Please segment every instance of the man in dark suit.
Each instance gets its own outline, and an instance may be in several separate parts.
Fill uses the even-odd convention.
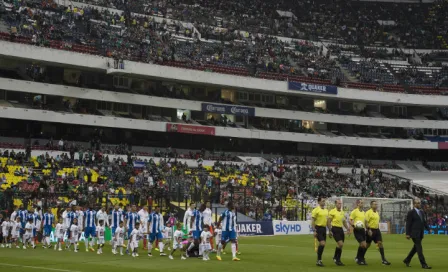
[[[426,215],[421,208],[421,202],[418,198],[413,201],[414,208],[408,212],[406,222],[406,239],[412,239],[414,245],[407,257],[403,261],[406,265],[406,266],[410,267],[410,263],[416,252],[423,269],[431,269],[431,267],[427,265],[424,255],[423,256],[422,240],[424,236],[424,229],[430,230],[427,224]]]

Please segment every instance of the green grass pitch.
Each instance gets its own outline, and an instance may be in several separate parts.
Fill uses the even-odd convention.
[[[212,253],[211,261],[205,262],[195,258],[180,260],[179,253],[175,253],[175,260],[170,260],[166,257],[159,257],[156,251],[153,251],[153,257],[149,259],[144,251],[140,249],[140,257],[134,258],[127,256],[113,255],[110,250],[110,246],[106,246],[102,255],[91,252],[87,253],[83,243],[80,244],[81,252],[45,250],[39,246],[36,250],[10,249],[0,248],[0,271],[11,272],[45,271],[74,272],[85,272],[92,271],[99,272],[166,271],[212,271],[217,272],[222,271],[231,272],[238,271],[257,272],[261,271],[272,272],[295,271],[378,271],[416,271],[421,269],[416,254],[412,262],[412,268],[407,268],[402,262],[412,246],[412,242],[405,239],[404,235],[383,235],[386,257],[393,264],[389,267],[381,265],[379,253],[375,246],[371,247],[366,255],[367,266],[363,267],[357,266],[354,262],[357,246],[353,237],[347,238],[342,257],[345,267],[336,267],[332,261],[335,245],[334,240],[328,240],[323,257],[323,261],[326,266],[322,268],[315,266],[316,256],[314,249],[314,240],[312,236],[300,236],[246,237],[240,237],[241,262],[231,262],[230,245],[222,262],[216,261]],[[423,241],[424,251],[428,264],[433,266],[433,271],[448,271],[448,236],[427,235]]]

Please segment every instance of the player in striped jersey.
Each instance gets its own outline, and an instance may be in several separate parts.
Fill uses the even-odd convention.
[[[37,224],[40,219],[39,215],[36,213],[34,213],[34,211],[31,207],[28,212],[28,221],[31,220],[33,227],[32,237],[29,239],[33,239],[34,242],[36,242],[35,236],[36,238],[37,236]]]
[[[152,244],[158,239],[158,243],[160,252],[160,256],[167,256],[164,252],[164,247],[163,236],[162,231],[164,227],[163,217],[160,213],[160,208],[156,207],[154,211],[149,215],[148,220],[148,227],[147,227],[149,234],[148,252],[148,256],[151,257],[152,255]]]
[[[54,216],[52,213],[51,208],[48,208],[46,213],[44,213],[42,223],[43,235],[44,237],[42,242],[43,244],[43,248],[50,248],[51,246],[50,237],[54,223]]]
[[[67,230],[67,237],[73,237],[71,234],[71,230],[73,225],[74,225],[74,219],[76,219],[76,223],[75,225],[78,227],[76,228],[78,235],[80,232],[80,227],[77,220],[77,215],[75,211],[74,212],[74,208],[70,207],[69,210],[66,215],[69,226]],[[67,243],[66,249],[70,246],[70,245],[71,244]],[[79,241],[79,237],[77,237],[77,242]]]
[[[221,262],[221,253],[223,246],[227,244],[229,240],[231,243],[233,261],[241,261],[237,258],[236,241],[237,237],[236,230],[236,214],[233,212],[234,208],[233,203],[229,202],[227,206],[227,210],[222,213],[218,222],[218,225],[222,224],[222,235],[221,244],[219,244],[216,258]]]
[[[94,244],[94,240],[96,236],[96,222],[95,224],[96,218],[96,211],[91,208],[87,209],[84,213],[84,217],[85,223],[84,233],[86,252],[90,251],[89,250],[89,239],[90,241],[90,249],[93,253],[96,250],[93,248]]]
[[[120,227],[120,223],[122,222],[123,218],[123,213],[119,210],[119,206],[117,204],[112,211],[111,214],[111,222],[112,240],[112,252],[114,252],[115,245],[116,241],[115,232],[118,227]]]
[[[136,211],[136,205],[133,205],[131,209],[131,211],[126,214],[125,215],[125,226],[127,230],[128,236],[128,241],[126,253],[129,254],[129,250],[131,234],[132,232],[136,227],[136,223],[140,223],[140,218],[137,212]]]
[[[24,209],[23,205],[21,205],[18,212],[18,217],[20,217],[21,221],[21,231],[20,236],[23,237],[23,235],[25,232],[25,226],[27,222],[28,216],[28,211],[25,209]]]
[[[205,204],[201,204],[200,208],[193,211],[193,214],[191,222],[191,227],[194,241],[189,246],[187,250],[187,255],[188,257],[188,252],[194,248],[196,246],[200,246],[202,229],[203,225],[203,214],[202,214],[206,207]],[[200,247],[199,254],[203,253]]]

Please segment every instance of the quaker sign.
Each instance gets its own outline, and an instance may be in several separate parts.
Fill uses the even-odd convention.
[[[241,236],[254,236],[269,235],[273,235],[274,233],[273,234],[272,222],[268,221],[261,221],[257,222],[238,222],[237,225],[237,230]]]
[[[206,103],[202,103],[202,111],[207,112],[223,114],[228,114],[244,116],[255,116],[255,108],[240,106],[226,105],[216,104]]]
[[[296,91],[300,91],[316,93],[330,94],[337,95],[338,91],[337,87],[335,86],[321,85],[312,84],[297,82],[288,82],[288,89],[291,90]]]

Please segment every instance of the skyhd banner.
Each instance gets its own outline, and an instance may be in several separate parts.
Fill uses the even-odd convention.
[[[296,235],[313,234],[310,222],[306,221],[286,221],[274,220],[273,219],[272,224],[274,235]]]
[[[241,222],[237,223],[237,230],[241,236],[250,236],[269,235],[273,235],[274,233],[273,234],[272,222],[268,221],[262,221],[258,222]]]
[[[311,92],[315,93],[332,94],[337,95],[338,91],[338,90],[336,86],[332,86],[320,85],[304,83],[296,82],[288,82],[288,88],[289,90],[298,91]]]
[[[244,116],[255,116],[255,109],[250,107],[237,106],[229,105],[225,105],[206,103],[202,103],[202,111],[207,112],[223,114],[230,114]]]

